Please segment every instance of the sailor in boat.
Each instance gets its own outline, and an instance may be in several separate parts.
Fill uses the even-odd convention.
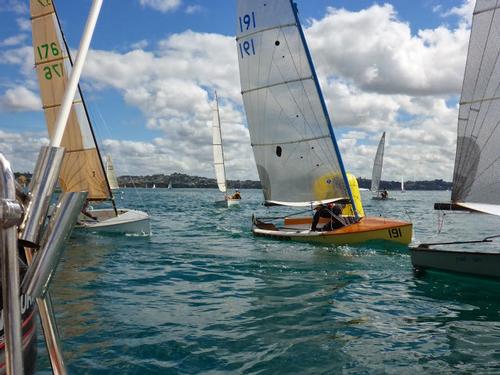
[[[231,199],[241,199],[241,195],[238,189],[237,188],[235,192],[231,197]]]
[[[341,218],[342,208],[338,205],[330,202],[327,206],[323,204],[315,207],[315,212],[312,223],[311,227],[311,231],[318,231],[317,225],[318,225],[320,218],[326,218],[330,220],[319,230],[321,231],[331,231],[345,226],[344,222]]]
[[[387,190],[385,190],[381,192],[381,198],[384,199],[388,199],[388,194]]]
[[[89,202],[87,199],[84,204],[81,210],[81,212],[84,216],[93,220],[96,221],[98,220],[98,218],[92,215],[89,211]]]

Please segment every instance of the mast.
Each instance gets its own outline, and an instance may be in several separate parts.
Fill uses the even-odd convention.
[[[359,216],[356,206],[345,169],[344,165],[336,139],[331,121],[323,95],[312,59],[301,24],[298,17],[298,11],[296,3],[292,0],[290,0],[290,4],[293,10],[299,34],[303,44],[308,61],[310,65],[314,82],[319,95],[321,106],[325,116],[330,134],[332,143],[336,154],[343,180],[349,196],[355,216],[358,220]]]

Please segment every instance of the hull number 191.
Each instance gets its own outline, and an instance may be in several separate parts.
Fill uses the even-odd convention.
[[[401,228],[390,228],[392,229],[388,229],[389,237],[392,238],[397,238],[402,237],[402,235]]]

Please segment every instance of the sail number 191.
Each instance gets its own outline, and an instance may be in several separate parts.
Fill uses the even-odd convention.
[[[402,235],[401,228],[390,228],[392,229],[388,229],[389,237],[392,238],[397,238],[402,237]]]
[[[249,14],[245,14],[244,16],[240,16],[239,18],[240,32],[246,31],[250,29],[251,28],[255,29],[256,27],[256,21],[255,14],[256,13],[252,12]]]

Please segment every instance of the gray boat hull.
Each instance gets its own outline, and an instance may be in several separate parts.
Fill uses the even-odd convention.
[[[413,266],[417,271],[436,270],[452,272],[472,275],[484,277],[500,278],[500,253],[484,252],[455,251],[451,250],[442,250],[423,247],[410,247],[411,259]]]

